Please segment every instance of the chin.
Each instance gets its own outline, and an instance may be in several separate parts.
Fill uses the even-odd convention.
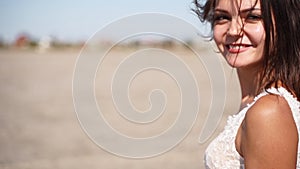
[[[253,57],[249,54],[250,55],[243,55],[245,54],[237,56],[235,55],[229,55],[225,56],[225,59],[228,65],[234,68],[255,67],[256,67],[262,64],[262,59],[258,59]]]
[[[237,68],[241,65],[237,62],[237,59],[235,58],[229,57],[231,58],[225,57],[225,59],[228,65],[234,68]]]
[[[227,62],[230,67],[235,68],[240,68],[242,66],[236,65],[237,64]]]

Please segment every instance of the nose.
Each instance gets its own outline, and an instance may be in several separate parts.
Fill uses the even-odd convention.
[[[230,23],[227,31],[227,35],[234,36],[241,36],[242,32],[242,24],[240,20],[240,19],[233,18]]]

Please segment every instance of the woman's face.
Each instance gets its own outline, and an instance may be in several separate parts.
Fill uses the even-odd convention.
[[[214,39],[220,51],[230,66],[238,68],[247,68],[255,66],[260,66],[262,62],[265,37],[265,31],[263,25],[261,14],[260,0],[218,0],[214,13],[214,25],[213,29],[214,35]]]

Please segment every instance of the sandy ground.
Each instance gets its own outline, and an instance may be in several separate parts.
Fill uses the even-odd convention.
[[[30,50],[4,50],[0,51],[0,168],[5,169],[129,169],[155,169],[159,168],[170,169],[203,169],[203,155],[208,142],[213,139],[224,125],[227,115],[236,112],[239,95],[235,72],[225,66],[225,72],[227,80],[227,97],[224,115],[220,124],[213,136],[204,144],[198,143],[198,138],[209,108],[209,93],[210,87],[207,77],[200,66],[189,54],[182,50],[176,50],[179,56],[190,65],[195,74],[200,87],[199,91],[201,99],[199,114],[191,131],[181,143],[166,153],[151,158],[137,159],[125,158],[114,155],[97,146],[86,134],[81,127],[74,109],[72,95],[72,80],[76,59],[79,54],[79,50],[64,50],[50,51],[42,53]],[[133,51],[118,51],[110,53],[105,62],[95,81],[97,100],[102,102],[100,106],[104,111],[104,115],[115,129],[129,135],[140,137],[151,136],[165,129],[175,119],[173,114],[166,116],[161,120],[156,121],[148,127],[136,124],[133,125],[116,114],[111,101],[109,90],[109,83],[101,83],[108,80],[116,66],[120,63],[121,58]],[[175,112],[179,102],[174,98],[178,97],[178,93],[173,81],[159,72],[148,71],[142,76],[135,79],[130,90],[133,104],[139,109],[148,109],[147,92],[160,81],[159,87],[165,89],[167,94],[171,94],[166,111]]]

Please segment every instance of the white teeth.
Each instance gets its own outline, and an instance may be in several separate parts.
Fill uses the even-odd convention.
[[[245,46],[231,45],[229,45],[229,48],[232,49],[240,49],[245,47]]]

